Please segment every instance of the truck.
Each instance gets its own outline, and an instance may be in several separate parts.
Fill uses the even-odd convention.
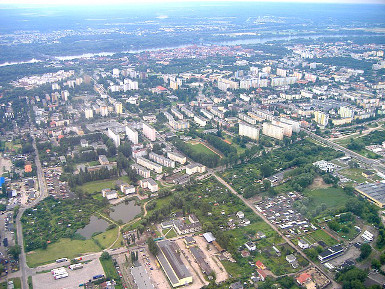
[[[57,263],[65,262],[68,261],[68,258],[59,258],[61,259],[57,259],[56,262]]]
[[[104,275],[102,274],[97,275],[93,276],[93,280],[99,279],[104,277]]]
[[[79,263],[77,264],[73,264],[69,266],[69,269],[73,270],[77,270],[83,268],[83,264]]]

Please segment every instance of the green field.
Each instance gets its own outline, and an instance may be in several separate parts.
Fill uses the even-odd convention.
[[[338,241],[333,238],[327,234],[327,233],[320,229],[308,235],[305,238],[303,238],[308,240],[310,244],[314,242],[323,241],[329,246],[331,246],[339,243],[338,242]]]
[[[196,144],[187,143],[187,145],[191,147],[194,150],[199,153],[202,153],[210,155],[211,154],[217,154],[211,150],[204,145],[200,143]]]
[[[101,192],[102,189],[109,188],[113,189],[115,186],[117,180],[121,180],[127,182],[128,182],[128,178],[126,177],[120,177],[122,178],[111,180],[103,180],[99,181],[89,182],[79,187],[86,193],[91,194],[92,194],[96,192]]]
[[[319,189],[311,190],[307,189],[304,191],[304,195],[311,198],[311,199],[314,203],[316,206],[322,204],[322,203],[326,204],[327,208],[330,209],[335,209],[341,207],[345,205],[349,198],[349,196],[340,188],[335,188],[331,187],[329,188],[323,189]]]
[[[177,235],[174,229],[165,229],[162,231],[163,235],[165,235],[166,238],[172,238],[177,236]]]
[[[370,181],[371,180],[367,178],[362,175],[362,174],[365,170],[364,169],[356,168],[353,168],[349,169],[345,169],[338,172],[340,173],[346,177],[358,183],[362,183],[368,181]]]
[[[105,232],[97,235],[93,237],[98,243],[99,241],[99,243],[103,250],[104,249],[108,248],[116,239],[118,235],[118,227],[115,228],[110,230],[108,230]],[[120,246],[120,242],[118,241],[119,244]]]
[[[97,246],[93,240],[73,240],[66,238],[64,238],[52,244],[49,244],[46,250],[40,249],[36,250],[27,254],[27,262],[29,267],[35,267],[52,262],[59,258],[67,257],[68,258],[73,258],[85,253],[94,252],[99,252],[100,248]]]

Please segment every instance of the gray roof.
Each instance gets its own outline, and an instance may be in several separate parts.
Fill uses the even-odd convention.
[[[183,279],[192,276],[185,265],[183,263],[180,257],[177,252],[178,248],[176,244],[171,242],[168,240],[158,241],[157,244],[160,250],[159,254],[157,256],[159,261],[171,282],[173,284],[178,283],[180,279]]]
[[[211,232],[206,232],[208,233],[204,233],[203,236],[206,240],[209,244],[210,243],[216,240],[216,239]]]
[[[144,267],[142,266],[138,266],[140,267],[134,267],[131,269],[131,273],[138,288],[139,289],[153,289],[154,287]]]
[[[370,197],[384,204],[385,202],[385,183],[367,183],[369,184],[364,184],[356,186],[356,189],[364,193]]]

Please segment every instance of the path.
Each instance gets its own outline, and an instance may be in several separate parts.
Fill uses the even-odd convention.
[[[112,248],[116,243],[119,239],[121,234],[121,230],[122,226],[130,225],[130,224],[134,223],[142,218],[143,217],[139,217],[135,219],[134,219],[127,223],[123,225],[118,225],[118,233],[117,237],[113,243],[107,248],[107,250]],[[143,216],[144,218],[147,214],[147,212],[146,205],[147,205],[149,201],[148,201],[144,203],[143,208],[144,212]],[[99,214],[102,216],[100,213]],[[116,224],[115,221],[114,223]]]
[[[332,288],[341,288],[341,286],[335,282],[331,276],[329,276],[329,274],[324,272],[323,268],[322,268],[307,257],[307,255],[301,250],[288,238],[278,230],[278,228],[268,221],[266,217],[262,214],[251,204],[241,195],[236,192],[229,184],[220,177],[214,173],[213,172],[213,176],[221,183],[225,186],[236,196],[243,201],[243,203],[247,206],[256,214],[275,231],[279,234],[280,237],[284,240],[303,257],[314,267],[318,269],[321,273],[322,272],[331,280],[332,284]]]

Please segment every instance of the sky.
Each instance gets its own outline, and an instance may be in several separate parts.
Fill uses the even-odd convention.
[[[139,0],[0,0],[0,4],[27,5],[69,5],[67,6],[76,5],[107,5],[130,4],[135,5]],[[241,1],[246,2],[290,2],[313,3],[335,3],[358,4],[385,4],[385,0],[241,0]],[[139,3],[159,3],[159,4],[167,2],[173,3],[182,2],[209,2],[206,0],[144,0],[140,0]],[[211,2],[241,2],[238,0],[208,0]]]

